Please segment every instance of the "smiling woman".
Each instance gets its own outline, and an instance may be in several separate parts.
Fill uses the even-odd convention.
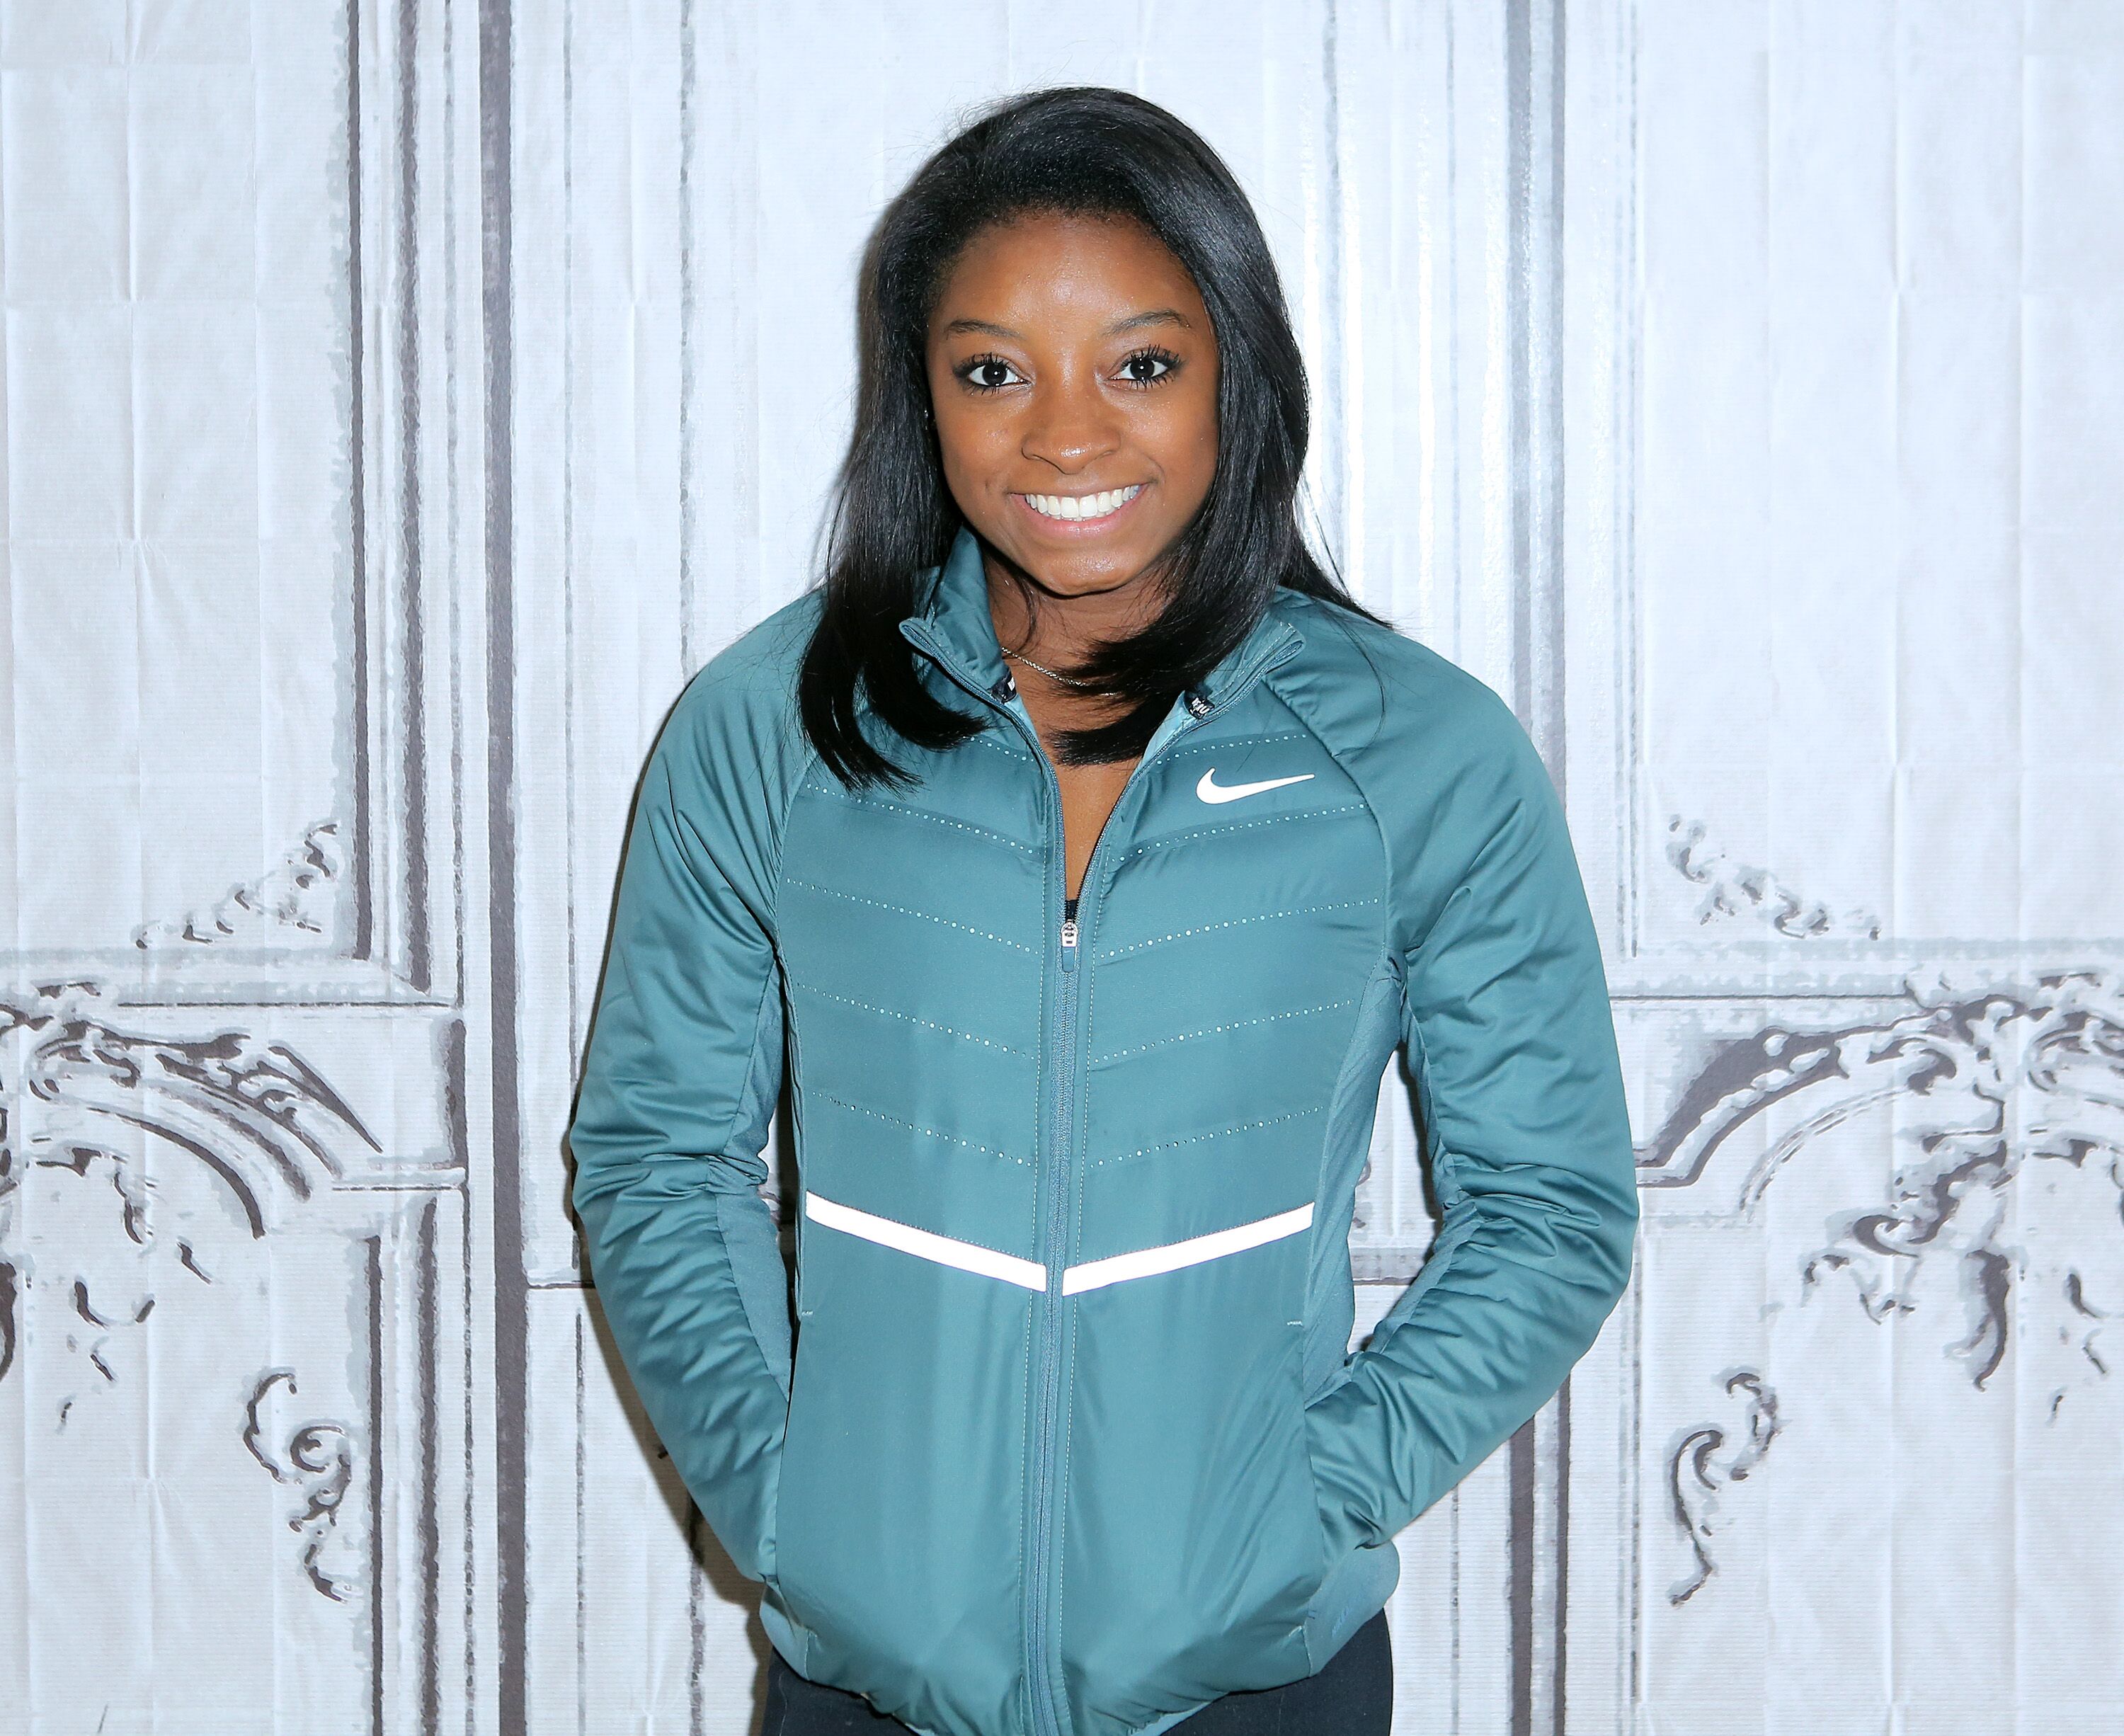
[[[1082,652],[1078,640],[1095,633],[1127,635],[1155,612],[1151,569],[1204,504],[1217,465],[1218,344],[1207,311],[1189,275],[1154,234],[1133,221],[1039,214],[990,227],[970,242],[945,282],[927,352],[943,473],[954,501],[1018,585],[1042,585],[1080,606],[1057,612],[1055,643],[1037,634],[1038,647],[1067,662]]]
[[[860,286],[862,374],[854,428],[835,501],[820,627],[806,649],[799,690],[805,726],[830,770],[855,785],[905,783],[907,774],[857,727],[858,694],[899,740],[929,749],[964,739],[967,722],[926,692],[895,626],[962,530],[975,536],[1002,643],[1027,680],[1025,699],[1058,766],[1113,769],[1095,787],[1123,775],[1181,694],[1237,647],[1280,590],[1309,595],[1378,625],[1305,546],[1295,506],[1309,435],[1308,383],[1273,260],[1245,194],[1207,143],[1164,110],[1121,91],[1066,87],[1005,101],[939,148],[890,204],[866,253]]]
[[[1157,236],[1135,220],[1041,211],[992,224],[970,241],[943,283],[926,352],[942,471],[954,503],[980,541],[1003,654],[1031,673],[1023,700],[1056,764],[1063,802],[1069,896],[1076,896],[1092,848],[1139,755],[1126,745],[1080,747],[1068,732],[1095,730],[1115,709],[1086,657],[1142,631],[1167,605],[1168,557],[1207,498],[1218,467],[1218,349],[1213,323],[1191,276]]]
[[[1308,440],[1304,374],[1261,228],[1225,166],[1172,115],[1121,91],[1068,88],[1010,100],[943,146],[886,213],[862,274],[863,379],[825,581],[720,652],[688,685],[656,745],[635,816],[571,1138],[585,1245],[611,1332],[659,1436],[731,1561],[759,1583],[770,1655],[764,1736],[882,1727],[938,1736],[1384,1735],[1391,1718],[1395,1537],[1548,1400],[1623,1292],[1636,1218],[1633,1155],[1600,948],[1557,793],[1525,731],[1491,689],[1356,605],[1303,545],[1293,506]],[[1406,1049],[1442,1217],[1423,1269],[1356,1355],[1349,1230],[1384,1071]],[[786,1082],[798,1179],[794,1323],[760,1156]]]

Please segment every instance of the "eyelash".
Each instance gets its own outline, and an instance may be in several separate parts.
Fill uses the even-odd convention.
[[[1162,346],[1149,346],[1133,352],[1123,360],[1123,366],[1145,357],[1164,363],[1166,372],[1146,379],[1125,379],[1122,383],[1135,389],[1146,389],[1161,384],[1171,378],[1181,365],[1181,357]],[[985,395],[1004,388],[1003,385],[978,383],[970,377],[975,370],[991,363],[1009,369],[1012,365],[1006,359],[989,352],[970,358],[954,372],[970,391]]]

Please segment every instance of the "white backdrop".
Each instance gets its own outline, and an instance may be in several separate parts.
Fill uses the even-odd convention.
[[[1403,1536],[1393,1625],[1401,1736],[2107,1735],[2124,1716],[2124,7],[2099,0],[1186,0],[1168,4],[731,4],[728,0],[16,0],[0,7],[0,280],[5,289],[0,760],[0,1734],[750,1732],[767,1650],[751,1593],[694,1517],[627,1389],[578,1267],[562,1146],[630,794],[655,728],[688,672],[809,581],[851,404],[854,262],[881,205],[975,101],[1050,82],[1118,83],[1172,106],[1231,161],[1276,251],[1315,383],[1317,533],[1357,594],[1511,699],[1563,788],[1615,990],[1647,1207],[1633,1289],[1556,1402]],[[1428,1236],[1406,1089],[1390,1070],[1356,1226],[1360,1342],[1421,1262]]]

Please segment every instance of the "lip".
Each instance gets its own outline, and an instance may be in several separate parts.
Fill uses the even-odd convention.
[[[1070,538],[1097,535],[1119,524],[1146,495],[1150,484],[1145,482],[1121,506],[1094,520],[1064,520],[1050,518],[1031,506],[1026,492],[1013,491],[1011,496],[1024,515],[1046,534]],[[1111,492],[1106,490],[1092,490],[1089,493]]]

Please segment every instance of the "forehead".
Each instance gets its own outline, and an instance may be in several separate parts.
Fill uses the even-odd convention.
[[[1150,307],[1171,306],[1203,329],[1201,299],[1185,267],[1155,234],[1132,219],[1028,212],[982,229],[973,237],[946,275],[930,322],[933,336],[953,319],[971,318],[1026,330],[1012,314],[1048,319],[1078,318],[1102,321]]]

